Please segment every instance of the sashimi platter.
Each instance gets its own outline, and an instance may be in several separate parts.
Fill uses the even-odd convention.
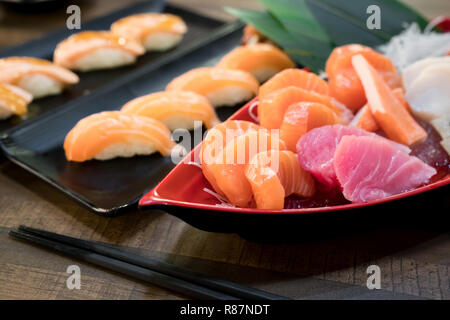
[[[446,54],[450,46],[450,38],[446,36],[442,55],[419,59],[399,69],[389,57],[365,45],[353,43],[335,47],[326,61],[324,72],[317,74],[305,68],[297,68],[289,56],[251,26],[246,26],[243,45],[226,54],[216,67],[195,69],[179,76],[168,85],[168,93],[175,89],[193,91],[206,96],[215,108],[234,103],[253,95],[257,96],[229,119],[208,130],[201,144],[158,186],[141,200],[141,205],[178,206],[208,210],[254,213],[297,213],[315,211],[330,211],[364,206],[398,199],[450,184],[450,68],[450,56]],[[184,181],[190,174],[196,177],[188,189],[177,181]],[[224,69],[238,70],[245,73],[226,76]],[[254,89],[257,80],[259,87]],[[256,81],[250,81],[252,75]]]
[[[83,166],[101,167],[118,160],[165,158],[173,164],[173,169],[158,181],[149,182],[138,199],[140,208],[166,207],[213,212],[220,214],[300,214],[304,212],[336,211],[393,201],[448,186],[450,182],[450,34],[441,29],[442,21],[426,21],[426,28],[413,21],[380,45],[348,39],[346,43],[330,38],[330,49],[316,59],[310,59],[315,53],[289,48],[286,37],[276,38],[261,22],[248,12],[229,9],[247,24],[240,32],[241,42],[208,63],[183,70],[162,85],[164,89],[134,96],[119,105],[95,111],[76,120],[73,125],[64,129],[64,135],[56,148],[64,154],[65,165],[82,170]],[[0,59],[0,118],[26,116],[28,102],[45,96],[59,94],[79,81],[79,73],[115,68],[135,63],[147,51],[165,51],[175,47],[189,30],[182,18],[171,14],[148,13],[125,17],[115,22],[108,31],[85,31],[72,35],[57,45],[52,62],[30,57],[11,57]],[[52,184],[59,184],[56,178],[47,178]],[[148,73],[147,77],[159,78],[159,74]],[[429,50],[417,50],[415,46],[426,46]],[[223,119],[224,110],[233,116]],[[122,162],[124,168],[133,166]]]

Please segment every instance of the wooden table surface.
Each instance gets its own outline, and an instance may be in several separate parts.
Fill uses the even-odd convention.
[[[187,267],[298,299],[339,298],[413,298],[450,299],[449,267],[450,263],[450,226],[430,223],[390,226],[388,220],[385,227],[370,228],[318,240],[300,240],[282,244],[271,244],[248,241],[235,234],[208,233],[194,228],[180,220],[162,212],[134,212],[118,218],[107,218],[96,216],[39,179],[2,158],[0,165],[0,299],[179,299],[184,297],[162,289],[8,238],[8,230],[22,224],[83,238],[119,245],[148,256],[156,257]],[[52,13],[35,15],[15,12],[0,7],[0,47],[14,45],[39,36],[53,29],[62,27],[66,16],[63,9]],[[220,18],[231,19],[222,9],[224,5],[243,6],[239,0],[226,1],[190,0],[188,6],[205,14]],[[84,20],[131,3],[125,0],[117,1],[80,1]],[[450,2],[446,0],[420,1],[407,1],[429,17],[450,12]],[[70,290],[66,288],[67,267],[74,264],[81,267],[81,290]],[[366,268],[373,263],[381,268],[381,290],[368,290]],[[246,1],[244,6],[255,8],[259,6],[256,1]],[[431,204],[431,211],[444,210]],[[169,1],[185,6],[183,0]],[[425,222],[427,213],[423,212]]]

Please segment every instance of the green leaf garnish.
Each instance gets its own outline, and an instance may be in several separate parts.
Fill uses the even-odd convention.
[[[259,0],[268,11],[262,12],[252,10],[227,8],[226,10],[246,23],[255,27],[258,31],[278,44],[298,63],[316,72],[324,69],[325,63],[334,46],[352,43],[358,43],[373,47],[383,44],[402,31],[407,23],[417,22],[422,29],[429,23],[422,15],[397,0]],[[379,7],[381,11],[381,29],[368,29],[366,22],[370,15],[366,10],[371,4]]]

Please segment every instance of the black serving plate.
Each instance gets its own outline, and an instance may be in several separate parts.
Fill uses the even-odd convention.
[[[201,36],[203,32],[197,31],[198,38],[194,41],[191,37],[190,43],[160,59],[139,67],[132,72],[124,70],[116,78],[85,96],[81,95],[73,99],[33,121],[19,126],[2,134],[0,141],[1,148],[10,160],[43,179],[98,214],[110,216],[125,212],[131,208],[136,208],[139,198],[159,183],[166,174],[175,166],[169,158],[164,158],[159,155],[112,160],[103,162],[94,160],[83,163],[70,163],[66,161],[62,146],[66,134],[81,118],[99,111],[120,109],[123,104],[136,97],[161,90],[175,77],[193,68],[216,64],[221,57],[239,44],[242,33],[242,23],[234,22],[215,29],[204,30],[208,35]],[[237,108],[221,108],[216,111],[221,120],[227,119]],[[98,72],[99,77],[107,77]]]
[[[145,12],[159,12],[163,11],[181,16],[188,26],[188,32],[177,47],[169,51],[158,53],[148,53],[138,58],[137,63],[130,66],[109,70],[104,70],[82,73],[78,73],[80,80],[78,84],[67,89],[60,95],[43,98],[33,101],[29,106],[29,113],[23,117],[14,117],[0,122],[0,132],[10,129],[19,125],[33,121],[49,112],[53,112],[72,101],[89,94],[108,84],[117,80],[124,82],[128,79],[133,78],[135,73],[147,73],[154,65],[169,59],[173,55],[197,45],[201,40],[210,36],[212,32],[225,24],[224,22],[199,15],[190,11],[172,6],[165,6],[163,0],[153,0],[141,2],[96,19],[82,23],[82,30],[74,30],[62,29],[51,33],[41,38],[13,47],[0,51],[0,58],[11,56],[28,56],[52,60],[55,47],[58,43],[72,34],[85,30],[107,30],[113,22],[128,15]]]

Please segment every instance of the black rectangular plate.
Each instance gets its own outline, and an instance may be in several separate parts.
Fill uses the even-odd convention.
[[[182,9],[168,5],[164,6],[164,0],[153,0],[151,1],[144,1],[90,21],[82,23],[82,30],[107,30],[113,22],[128,15],[145,12],[159,12],[163,11],[181,16],[185,21],[188,27],[188,32],[177,47],[169,51],[158,53],[148,53],[138,59],[137,63],[130,66],[114,69],[79,73],[80,81],[77,85],[70,87],[60,95],[43,98],[33,101],[29,106],[29,113],[23,117],[14,117],[0,122],[0,132],[10,129],[19,125],[33,121],[45,114],[63,106],[68,103],[92,92],[105,85],[125,76],[129,77],[143,69],[151,68],[154,63],[158,63],[171,55],[184,50],[187,46],[191,46],[201,39],[210,35],[212,31],[224,25],[224,22],[216,20]],[[59,42],[72,34],[81,30],[74,30],[62,29],[51,33],[39,39],[33,40],[22,45],[6,49],[0,52],[0,57],[17,56],[29,56],[52,60],[55,47]]]
[[[193,68],[216,64],[223,55],[239,44],[242,33],[242,23],[234,22],[220,28],[193,45],[170,55],[163,60],[141,69],[131,74],[126,74],[88,95],[79,97],[55,111],[32,122],[9,131],[0,137],[0,146],[9,159],[43,179],[95,212],[107,216],[116,215],[136,206],[138,199],[157,184],[174,166],[170,158],[164,158],[157,154],[126,159],[116,159],[103,162],[94,160],[83,163],[70,163],[66,161],[62,145],[67,132],[82,118],[90,114],[106,110],[117,110],[126,102],[136,97],[153,92],[163,90],[170,80]],[[217,110],[218,115],[223,121],[238,109],[236,108],[221,108]]]

